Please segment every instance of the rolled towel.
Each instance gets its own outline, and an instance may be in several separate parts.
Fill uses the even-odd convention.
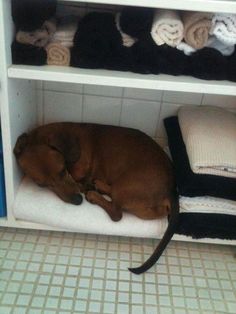
[[[78,27],[79,17],[75,16],[66,16],[62,18],[61,18],[58,20],[57,29],[53,37],[52,41],[56,41],[61,43],[61,45],[67,47],[67,48],[71,48],[73,46],[73,42],[74,36],[76,32]]]
[[[195,49],[199,49],[203,48],[206,44],[208,40],[209,34],[212,24],[212,15],[211,13],[203,12],[197,12],[185,11],[182,13],[182,17],[184,28],[184,36],[185,42]]]
[[[157,9],[155,12],[151,31],[151,35],[156,44],[160,46],[161,45],[166,44],[172,47],[175,47],[182,41],[184,33],[184,28],[179,14],[178,11],[161,9]]]
[[[154,9],[150,8],[138,7],[124,7],[121,12],[120,19],[120,27],[122,31],[123,32],[129,35],[134,38],[140,39],[141,38],[145,38],[151,31],[152,24],[154,12]]]
[[[212,22],[212,26],[210,32],[210,34],[215,35],[217,39],[226,45],[231,46],[236,44],[236,14],[224,13],[218,13],[213,16]]]
[[[16,33],[16,41],[22,44],[28,45],[26,44],[32,45],[38,47],[44,47],[49,42],[50,38],[50,37],[46,29],[39,29],[33,32],[27,32],[21,31],[21,30]]]
[[[127,34],[122,31],[120,25],[120,12],[116,14],[116,18],[115,19],[117,28],[121,35],[123,43],[123,46],[128,47],[134,46],[133,45],[137,40],[137,38],[134,38]]]
[[[51,42],[46,46],[47,58],[47,64],[49,65],[68,66],[70,65],[70,52],[69,48],[62,46],[60,43],[56,42]]]
[[[37,65],[37,66],[46,64],[47,54],[44,48],[39,48],[31,45],[27,45],[21,44],[16,41],[15,40],[12,44],[11,48],[12,54],[12,60],[13,64],[33,65]]]
[[[54,16],[56,12],[57,0],[33,0],[35,1],[29,0],[11,0],[12,4],[11,9],[12,7],[12,17],[15,24],[17,30],[22,29],[20,30],[30,32],[42,27],[43,23],[47,20]]]
[[[16,33],[16,41],[22,44],[27,44],[32,45],[38,47],[43,47],[47,45],[56,31],[56,21],[53,17],[52,19],[45,21],[40,29],[38,29],[32,32],[27,32],[20,30]]]
[[[182,135],[187,151],[191,167],[194,173],[203,174],[210,174],[236,178],[236,115],[222,108],[210,106],[200,106],[196,107],[190,106],[184,106],[179,109],[178,113],[178,117]]]

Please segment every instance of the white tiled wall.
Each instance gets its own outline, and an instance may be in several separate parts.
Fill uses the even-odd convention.
[[[177,114],[178,108],[183,105],[214,105],[236,110],[236,97],[213,95],[206,95],[194,93],[184,93],[169,91],[161,91],[100,86],[87,85],[69,84],[50,82],[38,83],[40,123],[46,123],[60,121],[97,122],[98,123],[126,126],[141,129],[149,135],[158,139],[165,143],[166,134],[163,125],[163,118]]]

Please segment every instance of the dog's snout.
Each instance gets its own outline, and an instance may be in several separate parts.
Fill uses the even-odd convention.
[[[82,195],[80,194],[74,194],[73,196],[72,194],[71,200],[72,204],[76,205],[80,205],[82,203],[83,199]]]

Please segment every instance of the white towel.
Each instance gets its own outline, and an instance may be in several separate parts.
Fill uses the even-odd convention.
[[[172,47],[175,47],[182,41],[184,33],[184,28],[180,16],[177,11],[161,9],[157,9],[155,12],[151,31],[151,35],[153,39],[157,45],[161,45],[166,44]]]
[[[128,47],[132,47],[133,45],[137,40],[138,39],[134,38],[127,34],[122,31],[120,25],[120,13],[117,13],[115,18],[116,26],[121,35],[123,43],[123,46]]]
[[[214,49],[218,50],[221,54],[225,56],[229,56],[233,54],[235,49],[235,45],[231,46],[226,45],[221,42],[214,36],[210,36],[205,47],[213,48]],[[185,55],[187,55],[188,56],[197,51],[198,50],[192,47],[188,44],[186,42],[182,41],[181,43],[176,46],[177,49],[183,51]]]
[[[231,46],[236,44],[236,14],[224,13],[218,13],[213,16],[212,22],[212,26],[210,32],[210,34],[215,35],[219,41],[220,41],[226,45]]]
[[[222,108],[210,106],[184,106],[179,109],[178,114],[179,123],[191,167],[194,173],[210,174],[236,178],[236,115]]]
[[[64,17],[59,19],[58,22],[57,29],[51,41],[54,42],[58,42],[63,46],[69,48],[70,48],[73,46],[73,42],[74,36],[77,30],[78,26],[79,17],[77,16],[66,16]]]
[[[184,52],[184,54],[188,56],[192,54],[192,53],[197,51],[198,50],[194,48],[190,46],[190,45],[183,41],[182,41],[175,47],[179,50]]]
[[[202,213],[217,214],[221,214],[236,215],[236,201],[234,201],[213,197],[208,196],[198,197],[190,197],[180,196],[179,202],[180,206],[180,212],[183,213]]]
[[[61,200],[52,192],[45,188],[40,188],[29,179],[25,178],[20,185],[14,205],[14,214],[16,218],[21,220],[44,224],[50,226],[56,227],[63,230],[68,230],[77,232],[124,236],[145,237],[158,238],[162,237],[167,227],[168,223],[166,218],[151,220],[143,220],[125,212],[120,222],[113,222],[104,210],[98,206],[90,204],[85,199],[82,205],[78,206],[66,203]]]

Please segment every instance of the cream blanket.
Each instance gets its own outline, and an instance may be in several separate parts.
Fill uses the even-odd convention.
[[[230,46],[232,46],[236,44],[236,14],[224,13],[217,13],[219,14],[215,14],[212,20],[212,26],[210,32],[212,34],[216,36],[218,40],[222,42],[224,44]]]
[[[188,197],[180,196],[179,202],[180,206],[180,212],[183,213],[202,213],[217,214],[221,214],[236,215],[236,201],[234,201],[213,197],[208,196],[198,197]]]
[[[178,112],[178,118],[183,138],[191,167],[194,173],[210,174],[236,178],[236,115],[222,108],[209,106],[183,106]]]
[[[183,23],[182,22],[180,16],[177,11],[161,9],[157,9],[155,12],[151,31],[151,35],[153,39],[157,45],[161,45],[166,44],[172,47],[175,47],[182,41],[184,33]]]
[[[209,32],[211,28],[212,24],[212,15],[211,13],[201,12],[183,11],[185,12],[182,12],[182,17],[184,28],[184,36],[185,42],[195,49],[199,49],[203,48],[206,44],[208,40]]]

